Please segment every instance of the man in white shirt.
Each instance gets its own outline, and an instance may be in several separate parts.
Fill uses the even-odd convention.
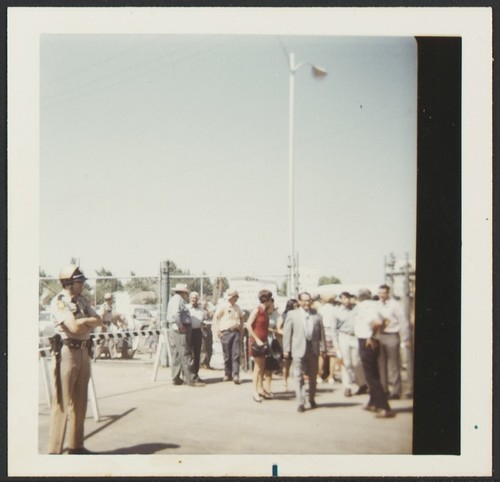
[[[201,381],[199,376],[200,360],[202,341],[202,324],[206,317],[206,313],[199,303],[199,295],[196,291],[190,292],[190,304],[188,307],[190,313],[192,330],[191,341],[193,353],[193,370],[194,380]]]
[[[367,289],[363,289],[359,291],[358,298],[359,302],[354,309],[354,333],[358,339],[359,351],[365,376],[369,389],[370,398],[368,403],[363,409],[374,412],[377,418],[391,418],[396,415],[391,409],[384,390],[381,384],[378,369],[379,342],[376,338],[377,332],[381,325],[377,309],[376,302],[371,299],[371,292]]]
[[[338,356],[342,361],[342,382],[345,396],[349,397],[353,395],[354,387],[357,383],[358,389],[354,394],[363,394],[367,392],[367,386],[359,355],[359,351],[358,340],[354,334],[354,321],[351,300],[351,295],[347,292],[342,292],[339,298],[340,304],[337,308],[334,316],[333,331],[334,344],[338,351]]]
[[[406,346],[410,346],[410,327],[409,322],[400,303],[395,299],[390,297],[390,287],[387,285],[380,285],[378,293],[378,311],[383,324],[378,336],[380,343],[379,368],[381,382],[384,389],[389,395],[389,399],[400,399],[402,390],[401,371],[401,359],[400,352],[402,343]]]
[[[240,368],[240,345],[242,337],[243,323],[243,313],[236,303],[239,297],[238,291],[229,289],[226,295],[227,300],[220,305],[216,310],[214,314],[212,327],[214,335],[220,339],[223,351],[225,374],[223,381],[228,381],[232,380],[236,384],[240,384],[239,374]]]

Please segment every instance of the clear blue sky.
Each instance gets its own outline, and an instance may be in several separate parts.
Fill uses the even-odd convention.
[[[398,257],[415,256],[417,77],[417,50],[415,38],[182,35],[42,35],[40,55],[40,267],[53,276],[72,257],[78,257],[88,277],[104,266],[118,276],[157,274],[161,260],[169,259],[193,273],[266,275],[286,273],[288,249],[288,146],[289,72],[285,51],[295,52],[297,62],[306,61],[320,65],[329,72],[321,82],[312,78],[306,65],[296,73],[295,134],[295,245],[301,267],[339,277],[343,283],[377,283],[383,280],[383,257],[393,251]]]

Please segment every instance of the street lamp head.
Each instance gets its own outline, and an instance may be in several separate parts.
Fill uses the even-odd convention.
[[[321,79],[327,76],[328,72],[323,68],[318,66],[312,65],[312,73],[313,77],[320,79]]]

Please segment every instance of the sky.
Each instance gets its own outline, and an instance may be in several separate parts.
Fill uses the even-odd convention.
[[[286,275],[289,246],[288,177],[289,108],[289,81],[288,52],[295,53],[296,63],[306,62],[295,74],[294,194],[295,246],[300,270],[337,277],[344,283],[383,283],[384,257],[393,252],[398,258],[415,257],[416,213],[417,46],[414,37],[369,37],[233,35],[153,35],[43,34],[40,45],[40,268],[53,276],[75,256],[89,278],[102,266],[117,276],[157,276],[161,260],[170,260],[194,274],[265,277]],[[312,78],[309,63],[323,67],[329,74],[321,80]]]

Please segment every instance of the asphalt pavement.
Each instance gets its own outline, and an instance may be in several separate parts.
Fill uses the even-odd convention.
[[[153,382],[153,359],[147,355],[138,355],[132,360],[101,360],[91,363],[99,418],[95,420],[93,406],[89,403],[85,428],[85,444],[88,449],[103,454],[360,454],[412,454],[412,400],[391,400],[391,406],[397,414],[394,419],[376,419],[374,414],[361,409],[368,400],[368,395],[345,397],[340,382],[319,384],[316,400],[319,407],[298,414],[292,379],[286,391],[281,376],[274,375],[272,386],[275,398],[258,403],[252,399],[251,372],[241,372],[242,383],[222,382],[223,370],[200,370],[200,375],[207,385],[203,387],[176,386],[171,383],[170,368],[160,367]],[[47,453],[50,409],[47,402],[42,368],[40,364],[39,405],[39,454]]]

